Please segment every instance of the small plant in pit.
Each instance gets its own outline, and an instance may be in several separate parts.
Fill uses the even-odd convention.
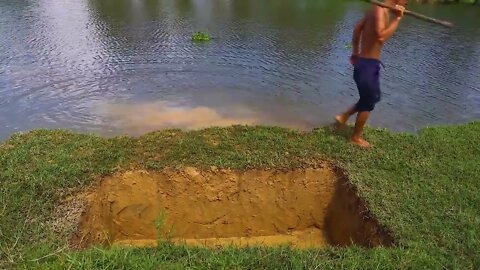
[[[165,222],[166,218],[166,212],[164,209],[159,215],[155,221],[155,226],[157,233],[157,243],[159,246],[163,243],[168,242],[172,241],[171,240],[174,236],[174,232],[173,225],[169,228],[167,230]]]

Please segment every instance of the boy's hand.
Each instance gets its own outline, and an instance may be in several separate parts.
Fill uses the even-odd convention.
[[[358,57],[356,54],[352,54],[350,57],[350,63],[353,65],[355,65],[355,63]]]
[[[405,7],[400,5],[396,5],[395,8],[395,12],[397,19],[401,19],[403,17],[405,9]]]

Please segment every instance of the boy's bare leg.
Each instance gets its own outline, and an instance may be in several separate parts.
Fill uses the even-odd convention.
[[[355,127],[354,133],[351,139],[352,143],[364,148],[368,148],[371,146],[370,145],[367,141],[363,139],[362,135],[364,126],[368,119],[370,112],[366,111],[363,111],[358,113],[356,122]]]
[[[336,120],[337,124],[338,124],[343,127],[347,124],[348,119],[354,114],[357,113],[356,106],[352,106],[351,108],[342,114],[336,116]]]

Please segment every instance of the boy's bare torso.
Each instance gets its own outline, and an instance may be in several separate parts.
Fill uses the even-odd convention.
[[[380,7],[374,7],[364,16],[365,24],[361,36],[361,47],[359,56],[365,58],[375,59],[380,60],[381,55],[381,51],[384,45],[384,42],[378,39],[378,35],[376,29],[377,24],[383,22],[383,25],[379,25],[383,29],[387,28],[389,24],[389,14],[388,10]],[[376,9],[381,9],[382,12],[380,13],[383,18],[381,19],[375,16]]]

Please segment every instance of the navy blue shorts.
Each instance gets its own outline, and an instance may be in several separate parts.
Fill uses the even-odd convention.
[[[355,106],[356,110],[360,112],[367,111],[371,111],[375,109],[375,104],[379,102],[381,98],[381,93],[380,86],[379,77],[381,62],[375,59],[357,58],[355,62],[354,71],[354,79],[356,83],[360,97],[359,100]]]

